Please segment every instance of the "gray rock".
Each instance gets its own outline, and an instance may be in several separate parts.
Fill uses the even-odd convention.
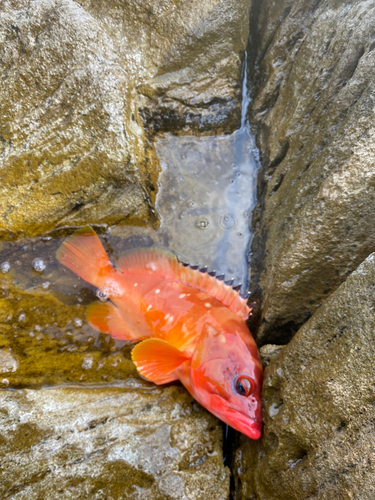
[[[256,232],[253,242],[252,278],[254,297],[259,299],[263,307],[259,337],[260,343],[286,343],[320,305],[373,250],[375,246],[375,211],[374,126],[375,56],[373,34],[374,4],[369,0],[354,2],[340,1],[284,0],[276,2],[267,0],[258,4],[259,17],[252,20],[252,27],[259,25],[258,33],[253,32],[255,51],[252,55],[253,100],[251,114],[253,125],[258,128],[262,167],[258,207],[255,213],[254,224]]]
[[[222,466],[221,427],[214,418],[193,401],[182,387],[156,388],[149,390],[110,388],[86,388],[72,387],[38,390],[0,391],[1,414],[0,419],[1,451],[0,494],[2,499],[27,500],[81,499],[132,500],[144,499],[155,500],[173,499],[184,500],[227,500],[229,487],[229,471]]]
[[[375,397],[374,374],[375,340],[375,253],[372,253],[322,305],[277,357],[273,358],[265,371],[263,392],[264,414],[264,435],[259,443],[243,439],[236,456],[235,470],[239,500],[305,500],[351,499],[372,500],[375,495],[375,439],[374,426],[375,414],[374,401]]]
[[[204,134],[215,132],[231,133],[240,125],[241,75],[243,56],[247,43],[249,29],[248,21],[251,3],[245,0],[203,1],[195,0],[191,2],[180,2],[175,15],[174,33],[170,32],[170,41],[174,42],[163,55],[158,71],[156,75],[139,86],[139,92],[145,96],[140,102],[140,110],[151,132],[164,131],[181,131],[185,134],[197,133]],[[160,18],[154,22],[159,26],[165,25],[164,19]]]

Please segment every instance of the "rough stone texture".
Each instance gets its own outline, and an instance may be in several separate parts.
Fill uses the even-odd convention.
[[[240,124],[241,106],[241,72],[243,56],[247,43],[249,28],[248,23],[251,0],[218,0],[194,1],[174,0],[173,25],[161,15],[155,12],[155,30],[174,41],[173,47],[169,45],[163,53],[158,70],[153,77],[140,86],[138,91],[146,97],[140,104],[140,110],[148,126],[153,132],[181,130],[184,134],[197,133],[206,134],[213,131],[228,133],[233,132]],[[153,11],[155,2],[151,2]]]
[[[284,346],[268,344],[266,344],[259,349],[259,353],[260,355],[263,368],[264,369],[268,366],[273,359],[279,355]]]
[[[148,193],[147,182],[152,174],[145,171],[144,140],[140,127],[131,118],[132,86],[131,77],[122,67],[109,35],[104,32],[94,18],[74,1],[68,0],[8,0],[0,3],[0,76],[1,80],[0,103],[0,237],[5,238],[24,234],[40,234],[58,225],[78,225],[86,223],[113,223],[117,222],[140,223],[151,216],[147,200]]]
[[[369,1],[267,0],[256,3],[250,29],[254,48],[250,65],[253,86],[253,100],[250,112],[254,125],[260,133],[259,139],[262,167],[260,178],[259,203],[254,218],[255,236],[253,242],[252,280],[254,296],[263,306],[258,338],[260,343],[286,343],[319,306],[375,248],[375,171],[374,164],[375,144],[374,105],[375,75],[374,26],[375,2]]]
[[[40,234],[58,226],[92,224],[137,224],[158,223],[153,209],[158,171],[154,150],[146,138],[142,123],[144,118],[150,131],[183,129],[185,133],[191,129],[206,131],[232,130],[239,122],[241,57],[246,46],[250,0],[146,0],[121,1],[57,0],[3,0],[0,7],[0,238],[7,239],[24,235]],[[142,106],[142,119],[137,111]]]
[[[322,305],[277,357],[272,359],[265,371],[263,395],[265,425],[263,438],[257,443],[243,439],[241,447],[236,451],[237,500],[332,500],[372,500],[375,496],[375,435],[374,431],[375,411],[374,360],[375,352],[375,254],[373,252]]]
[[[181,387],[155,388],[149,391],[114,388],[68,388],[36,390],[0,391],[1,466],[0,494],[2,499],[23,500],[55,499],[126,500],[224,500],[228,499],[229,471],[222,466],[221,428],[216,419],[196,404]]]

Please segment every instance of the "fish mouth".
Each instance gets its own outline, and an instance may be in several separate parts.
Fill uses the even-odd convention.
[[[226,424],[250,438],[256,440],[260,438],[262,433],[262,423],[244,414],[238,410],[230,408],[226,402],[219,396],[216,395],[212,397],[213,409],[211,406],[210,411],[214,414]]]

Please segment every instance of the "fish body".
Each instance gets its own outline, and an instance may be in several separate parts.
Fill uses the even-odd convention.
[[[246,303],[234,289],[206,273],[183,266],[172,253],[156,249],[138,249],[127,253],[118,260],[115,268],[110,261],[98,237],[92,229],[87,227],[79,231],[65,241],[57,252],[58,260],[85,280],[98,288],[98,296],[101,301],[97,301],[88,306],[86,313],[88,321],[95,329],[111,335],[115,338],[137,343],[132,352],[132,358],[140,374],[157,385],[179,380],[199,403],[223,421],[253,439],[260,438],[262,425],[262,411],[260,394],[262,381],[262,368],[257,348],[245,322],[250,310]]]

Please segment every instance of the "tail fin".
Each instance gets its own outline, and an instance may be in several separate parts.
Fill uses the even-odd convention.
[[[71,237],[67,238],[57,251],[56,255],[59,262],[67,267],[89,283],[99,288],[103,286],[108,276],[114,269],[105,251],[99,238],[92,228],[87,226],[74,233]]]

